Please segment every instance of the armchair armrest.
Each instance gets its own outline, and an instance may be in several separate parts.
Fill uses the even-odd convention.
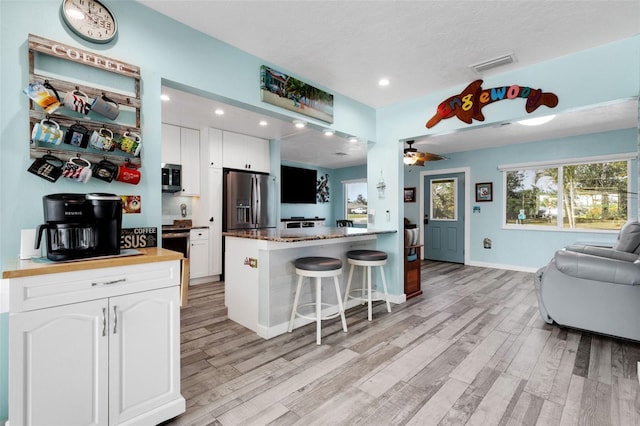
[[[632,262],[570,251],[561,250],[556,252],[554,259],[557,269],[563,273],[570,276],[584,279],[611,283],[629,285],[640,285],[640,261],[636,262]]]
[[[612,248],[598,246],[584,245],[570,245],[565,248],[566,250],[601,257],[620,260],[624,261],[633,262],[640,258],[637,254],[616,250]]]

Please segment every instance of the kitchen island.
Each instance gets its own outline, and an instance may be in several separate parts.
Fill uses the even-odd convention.
[[[343,274],[340,279],[342,292],[344,292],[349,266],[346,260],[346,252],[351,250],[368,249],[375,249],[377,235],[397,232],[393,230],[379,230],[349,227],[341,228],[321,228],[241,230],[224,232],[225,242],[225,301],[230,319],[250,329],[263,338],[268,339],[286,332],[292,308],[297,279],[293,262],[296,258],[310,256],[336,257],[343,261]],[[332,292],[325,292],[322,299],[329,303],[336,303],[335,296]],[[309,286],[305,286],[300,302],[310,301]],[[299,327],[312,321],[297,317],[294,327]],[[386,271],[387,279],[393,276],[390,271]],[[354,282],[358,282],[361,278],[354,276]]]

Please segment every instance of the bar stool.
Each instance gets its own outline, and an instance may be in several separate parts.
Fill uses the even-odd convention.
[[[347,253],[347,261],[351,265],[343,304],[347,305],[349,298],[368,303],[368,320],[372,321],[372,302],[377,301],[384,300],[387,306],[387,310],[390,314],[391,310],[384,271],[384,266],[387,261],[387,253],[375,250],[352,250]],[[371,270],[372,266],[379,266],[382,278],[382,282],[384,291],[384,298],[377,298],[373,299],[372,294],[372,283]],[[358,266],[366,267],[367,271],[366,277],[367,281],[367,286],[365,289],[365,275],[363,270],[362,289],[351,290],[351,285],[354,269]],[[361,292],[360,298],[349,294],[355,291]]]
[[[342,272],[342,262],[340,259],[325,257],[305,257],[296,259],[294,263],[296,270],[296,274],[299,275],[288,332],[292,331],[295,317],[298,316],[302,318],[311,319],[316,321],[316,344],[321,345],[321,321],[331,319],[340,316],[342,323],[343,331],[347,333],[347,328],[342,299],[339,286],[338,277]],[[321,290],[321,281],[322,277],[333,277],[334,281],[337,300],[339,311],[336,313],[322,316],[322,306],[335,306],[328,303],[322,303]],[[299,306],[302,307],[315,305],[315,316],[305,315],[298,312],[298,304],[304,277],[315,278],[315,302],[307,303]]]

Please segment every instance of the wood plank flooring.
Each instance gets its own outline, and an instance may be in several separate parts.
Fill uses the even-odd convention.
[[[348,333],[342,333],[339,319],[323,322],[323,345],[315,345],[315,323],[266,341],[226,318],[223,283],[214,283],[191,287],[189,304],[181,311],[182,392],[187,401],[187,412],[164,425],[566,425],[640,425],[640,390],[637,367],[640,356],[640,344],[545,324],[539,317],[532,274],[426,261],[422,265],[422,295],[401,305],[393,305],[390,315],[381,301],[375,306],[373,322],[366,321],[366,309],[360,306],[347,311]]]

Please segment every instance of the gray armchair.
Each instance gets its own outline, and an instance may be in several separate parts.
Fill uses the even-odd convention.
[[[613,247],[604,247],[584,245],[572,245],[556,252],[550,263],[537,271],[534,277],[540,313],[543,319],[547,322],[629,339],[640,341],[640,223],[635,221],[625,223],[619,234],[617,242]]]

